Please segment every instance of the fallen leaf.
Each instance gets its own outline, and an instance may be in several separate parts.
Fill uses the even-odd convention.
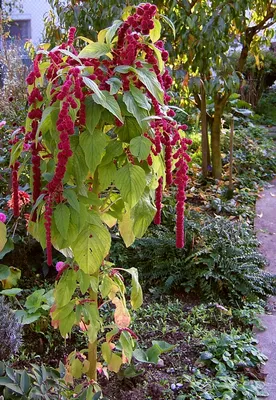
[[[263,213],[262,212],[259,214],[257,214],[257,217],[262,218],[263,217]]]
[[[270,192],[270,194],[272,197],[276,197],[276,194]]]

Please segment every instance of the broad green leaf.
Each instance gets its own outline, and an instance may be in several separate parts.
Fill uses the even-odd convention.
[[[4,386],[8,388],[12,391],[21,395],[23,395],[24,394],[19,386],[10,379],[7,377],[0,377],[0,386]]]
[[[151,362],[157,364],[159,359],[159,356],[161,353],[158,346],[154,345],[151,347],[146,351],[148,362]]]
[[[66,189],[63,191],[63,195],[67,200],[71,207],[79,213],[80,211],[80,204],[77,196],[74,189]]]
[[[98,104],[102,105],[103,107],[109,111],[117,118],[123,123],[123,119],[119,105],[115,98],[107,91],[101,91],[101,96],[100,96],[96,93],[95,92],[92,96],[93,100]]]
[[[75,379],[80,379],[82,375],[83,366],[81,361],[77,358],[75,358],[72,362],[71,366],[71,370],[73,377],[77,378]]]
[[[143,296],[142,289],[140,285],[138,277],[138,273],[137,269],[132,267],[133,268],[127,269],[121,269],[124,271],[132,275],[132,283],[131,300],[131,304],[133,309],[137,309],[142,305],[143,301]]]
[[[150,140],[147,137],[143,136],[137,136],[130,141],[130,150],[132,154],[140,160],[146,160],[150,152],[152,144]]]
[[[105,82],[108,83],[110,86],[110,94],[112,95],[117,94],[120,89],[122,85],[122,81],[119,79],[115,77],[113,77],[109,79]]]
[[[160,84],[154,72],[150,71],[146,69],[134,69],[139,79],[145,86],[152,95],[157,99],[159,103],[163,104],[164,102],[164,93]]]
[[[63,239],[67,240],[68,235],[69,231],[70,214],[70,210],[69,209],[65,204],[61,203],[56,206],[56,207],[54,211],[54,217],[56,226]]]
[[[110,44],[119,27],[120,27],[123,22],[120,20],[115,20],[112,25],[112,26],[107,29],[106,38],[107,45],[108,44]]]
[[[135,236],[135,237],[140,238],[144,235],[148,227],[152,221],[154,217],[156,212],[156,208],[155,207],[148,196],[144,194],[133,209],[132,210],[133,228],[133,232]]]
[[[154,18],[154,28],[150,30],[150,38],[153,43],[154,43],[160,39],[161,33],[161,25],[158,19]]]
[[[72,249],[76,260],[80,267],[85,273],[92,274],[98,271],[98,270],[101,265],[103,260],[107,255],[110,249],[111,240],[110,235],[107,229],[102,225],[102,226],[90,224],[91,225],[86,225],[84,229],[80,233],[78,238],[72,245]]]
[[[79,268],[77,275],[80,287],[81,293],[84,295],[87,291],[90,285],[90,276],[86,274],[80,269]]]
[[[111,361],[112,354],[112,351],[110,347],[109,343],[105,342],[101,345],[102,354],[103,358],[107,364],[108,363]]]
[[[8,266],[1,264],[0,265],[0,280],[3,280],[7,278],[10,274],[10,268]]]
[[[161,355],[162,354],[166,352],[172,351],[176,346],[177,345],[173,345],[164,341],[159,341],[153,340],[152,343],[154,346],[158,346]]]
[[[6,230],[6,226],[1,220],[0,222],[0,251],[2,251],[3,250],[5,245],[7,241],[7,237],[6,236],[7,232]]]
[[[131,212],[132,211],[128,210],[123,215],[122,219],[118,221],[118,225],[120,234],[122,237],[127,248],[128,247],[135,241],[135,236],[133,232],[133,221],[131,218]]]
[[[129,143],[131,139],[138,136],[142,134],[143,132],[141,128],[138,123],[134,117],[127,117],[129,116],[125,117],[125,121],[124,125],[116,129],[116,131],[118,135],[121,142]]]
[[[116,186],[120,191],[121,195],[123,199],[129,206],[131,208],[135,206],[141,197],[144,191],[146,184],[146,178],[145,171],[141,167],[131,164],[127,164],[116,172],[115,178],[115,182]]]
[[[132,84],[130,84],[130,91],[136,102],[139,106],[140,107],[148,111],[152,110],[151,109],[151,105],[148,99],[148,97],[135,86]]]
[[[105,55],[110,52],[111,48],[109,44],[94,42],[95,43],[90,43],[82,49],[80,53],[79,54],[79,58],[100,58],[100,57]]]
[[[113,161],[108,164],[100,165],[98,168],[98,176],[100,184],[101,191],[105,190],[106,189],[110,186],[114,179],[116,172],[116,167]]]
[[[100,120],[102,111],[103,110],[101,106],[93,101],[92,96],[87,96],[85,100],[86,112],[86,127],[91,134],[94,130],[98,124]]]
[[[64,306],[56,308],[51,314],[52,320],[55,321],[59,321],[68,317],[74,309],[76,304],[75,300],[72,300]]]
[[[24,141],[20,140],[13,146],[12,147],[10,159],[10,166],[12,166],[16,160],[17,160],[21,153],[23,149],[23,142]]]
[[[25,304],[25,306],[28,310],[28,312],[32,313],[37,311],[37,309],[39,309],[43,301],[43,296],[45,292],[45,289],[40,289],[38,290],[37,290],[27,297]]]
[[[79,137],[77,136],[71,136],[70,138],[71,148],[73,152],[73,156],[69,159],[68,166],[67,168],[70,168],[70,172],[75,178],[78,189],[78,193],[82,195],[86,195],[86,190],[83,183],[84,182],[88,172],[88,168],[86,164],[85,159],[84,153],[79,143]]]
[[[15,296],[21,292],[22,292],[23,289],[17,288],[13,288],[11,289],[7,289],[0,291],[1,296],[2,295],[11,296]]]
[[[81,133],[80,138],[80,144],[82,148],[85,155],[85,160],[90,172],[93,175],[97,167],[100,163],[104,153],[107,141],[106,136],[101,130],[95,129],[93,133],[89,133],[88,131]]]
[[[71,312],[67,317],[61,320],[60,321],[59,327],[62,337],[66,337],[66,335],[71,333],[73,325],[75,324],[76,316],[75,312]]]
[[[101,165],[108,164],[111,162],[113,162],[114,158],[116,158],[122,154],[123,154],[123,149],[122,144],[119,140],[115,139],[116,140],[111,140],[108,144],[106,148],[106,153],[102,160]]]
[[[148,123],[145,119],[148,115],[148,114],[145,109],[144,109],[140,107],[139,106],[131,92],[127,91],[128,92],[125,92],[123,96],[123,100],[127,107],[128,112],[132,114],[136,119],[139,124],[144,131],[146,131],[148,127]]]
[[[133,342],[130,333],[125,331],[122,331],[121,335],[119,340],[125,355],[128,360],[128,363],[130,363],[132,358],[133,350]]]
[[[14,249],[14,244],[11,238],[8,238],[3,248],[0,252],[0,260],[4,258],[5,255]],[[1,242],[1,226],[0,228],[0,244]]]
[[[30,314],[23,310],[18,310],[20,311],[16,312],[16,315],[22,325],[28,325],[36,321],[41,317],[41,313],[37,311],[37,312]]]
[[[138,348],[134,350],[133,355],[136,360],[140,362],[147,363],[149,363],[148,358],[146,352],[145,353],[142,349],[138,349]]]
[[[113,285],[113,281],[109,276],[105,274],[102,279],[101,286],[100,284],[100,289],[102,297],[103,298],[107,297],[109,294],[111,290]]]
[[[27,372],[26,370],[23,370],[21,374],[20,385],[21,388],[24,394],[27,394],[29,392],[31,383],[30,377]]]
[[[99,88],[95,81],[94,81],[87,77],[83,77],[83,81],[87,87],[91,89],[97,96],[102,101],[104,102],[105,101],[105,97],[102,92]]]
[[[67,269],[62,275],[60,280],[57,285],[55,289],[55,297],[57,306],[60,308],[67,305],[70,301],[72,296],[74,293],[77,286],[76,281],[76,272],[71,269]]]

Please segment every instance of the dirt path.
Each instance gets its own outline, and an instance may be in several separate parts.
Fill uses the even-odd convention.
[[[262,197],[257,201],[256,208],[255,230],[261,245],[260,249],[267,259],[269,263],[267,270],[276,275],[276,178],[275,180],[261,193]],[[271,297],[269,300],[269,308],[272,313],[262,316],[262,320],[266,328],[266,331],[257,333],[257,338],[259,341],[259,347],[262,352],[268,356],[268,361],[262,371],[267,374],[266,383],[266,389],[270,394],[267,399],[272,400],[276,400],[276,297]]]

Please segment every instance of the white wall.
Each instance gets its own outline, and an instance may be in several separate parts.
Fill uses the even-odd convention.
[[[44,15],[50,10],[50,6],[47,0],[22,0],[23,8],[23,13],[19,13],[17,12],[12,14],[11,16],[13,20],[31,20],[31,36],[30,38],[35,45],[41,44],[42,37],[42,33],[44,28],[43,19]]]

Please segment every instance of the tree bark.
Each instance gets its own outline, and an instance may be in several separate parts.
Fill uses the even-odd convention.
[[[208,174],[208,154],[209,150],[208,135],[207,117],[206,106],[206,95],[203,81],[201,81],[201,130],[202,136],[201,140],[202,158],[202,174],[204,178],[206,178]]]
[[[215,108],[214,118],[211,127],[211,140],[212,162],[212,174],[215,179],[221,179],[222,170],[221,151],[220,134],[221,136],[221,124],[222,110],[220,105],[216,105]]]

